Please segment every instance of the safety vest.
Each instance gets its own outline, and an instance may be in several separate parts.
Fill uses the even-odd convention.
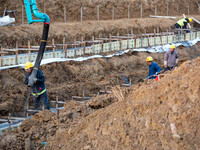
[[[184,26],[184,22],[187,22],[186,19],[181,19],[176,23],[179,24],[182,28]]]
[[[39,95],[38,96],[44,93],[45,91],[46,93],[46,87],[44,90],[39,93],[32,93],[33,96]]]

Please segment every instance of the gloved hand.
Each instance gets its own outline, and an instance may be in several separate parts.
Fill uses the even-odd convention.
[[[37,81],[37,78],[33,78],[34,83],[38,82]]]

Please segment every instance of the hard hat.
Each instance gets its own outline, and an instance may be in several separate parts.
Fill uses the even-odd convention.
[[[176,48],[175,45],[171,45],[170,47],[171,49],[175,49]]]
[[[188,18],[189,22],[192,22],[192,18]]]
[[[25,66],[25,70],[29,69],[29,68],[33,67],[33,64],[30,62],[26,62]]]
[[[149,55],[146,59],[147,62],[152,61],[154,59],[150,56]]]

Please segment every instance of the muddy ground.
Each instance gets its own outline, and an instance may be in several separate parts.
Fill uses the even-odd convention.
[[[200,126],[199,109],[200,105],[199,101],[200,91],[199,81],[200,57],[185,62],[172,72],[168,72],[157,82],[153,80],[149,82],[141,82],[127,88],[123,88],[118,86],[113,86],[109,95],[102,95],[94,97],[89,101],[82,104],[75,101],[72,101],[65,104],[65,109],[60,111],[59,116],[49,111],[44,111],[35,115],[29,120],[23,121],[21,128],[6,134],[1,138],[0,149],[39,149],[42,142],[47,142],[47,148],[52,150],[59,149],[111,149],[169,149],[182,150],[189,149],[198,150],[200,147],[200,131],[199,133]],[[140,77],[145,77],[147,72],[147,66],[143,65],[145,57],[150,54],[144,53],[139,53],[133,55],[129,54],[121,57],[115,57],[110,60],[109,68],[108,70],[112,70],[114,74],[119,74],[123,73],[129,76],[134,76],[132,81],[136,81]],[[51,80],[56,81],[56,76],[49,78],[45,68],[53,65],[66,68],[78,64],[70,64],[66,63],[52,64],[42,67],[42,69],[47,77],[47,86]],[[93,68],[85,62],[81,66],[92,68],[86,72],[93,74],[89,76],[81,74],[86,80],[84,81],[96,79],[95,83],[97,83],[97,79],[95,71],[95,64]],[[180,54],[181,61],[191,58],[189,55],[195,52],[187,48],[177,49]],[[105,71],[102,76],[99,69],[98,77],[117,77],[106,70],[105,68],[100,69]],[[108,65],[101,62],[107,61],[104,59],[95,59],[90,62],[98,64],[98,68],[104,66]],[[162,54],[154,54],[155,62],[162,63]],[[104,79],[98,83],[106,83],[110,81]],[[140,69],[130,67],[134,64]],[[12,72],[19,69],[8,70]],[[199,52],[192,56],[196,57]],[[119,59],[123,59],[122,64]],[[60,71],[54,69],[57,73]],[[184,53],[187,57],[183,57]],[[49,91],[52,88],[48,87]],[[199,45],[194,47],[198,48]],[[63,91],[63,94],[67,92]],[[129,70],[129,75],[127,70]]]

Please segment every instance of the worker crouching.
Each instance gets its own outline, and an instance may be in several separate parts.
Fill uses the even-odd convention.
[[[178,20],[176,24],[175,25],[176,28],[181,28],[179,29],[183,28],[181,29],[186,29],[188,24],[188,23],[192,22],[192,19],[190,18],[184,18],[179,20]]]
[[[36,78],[33,78],[34,82],[34,86],[33,84],[32,89],[33,101],[35,109],[39,110],[40,108],[40,102],[41,100],[44,106],[44,108],[49,110],[50,108],[50,106],[48,101],[46,88],[44,83],[45,79],[43,74],[41,70],[38,69],[36,76]],[[28,85],[30,75],[31,75],[33,68],[33,64],[31,62],[27,62],[25,65],[26,76],[24,84]]]
[[[146,58],[147,63],[149,67],[149,72],[147,78],[148,79],[155,79],[160,72],[161,71],[161,67],[159,67],[159,65],[157,63],[153,62],[153,58],[150,56]]]

